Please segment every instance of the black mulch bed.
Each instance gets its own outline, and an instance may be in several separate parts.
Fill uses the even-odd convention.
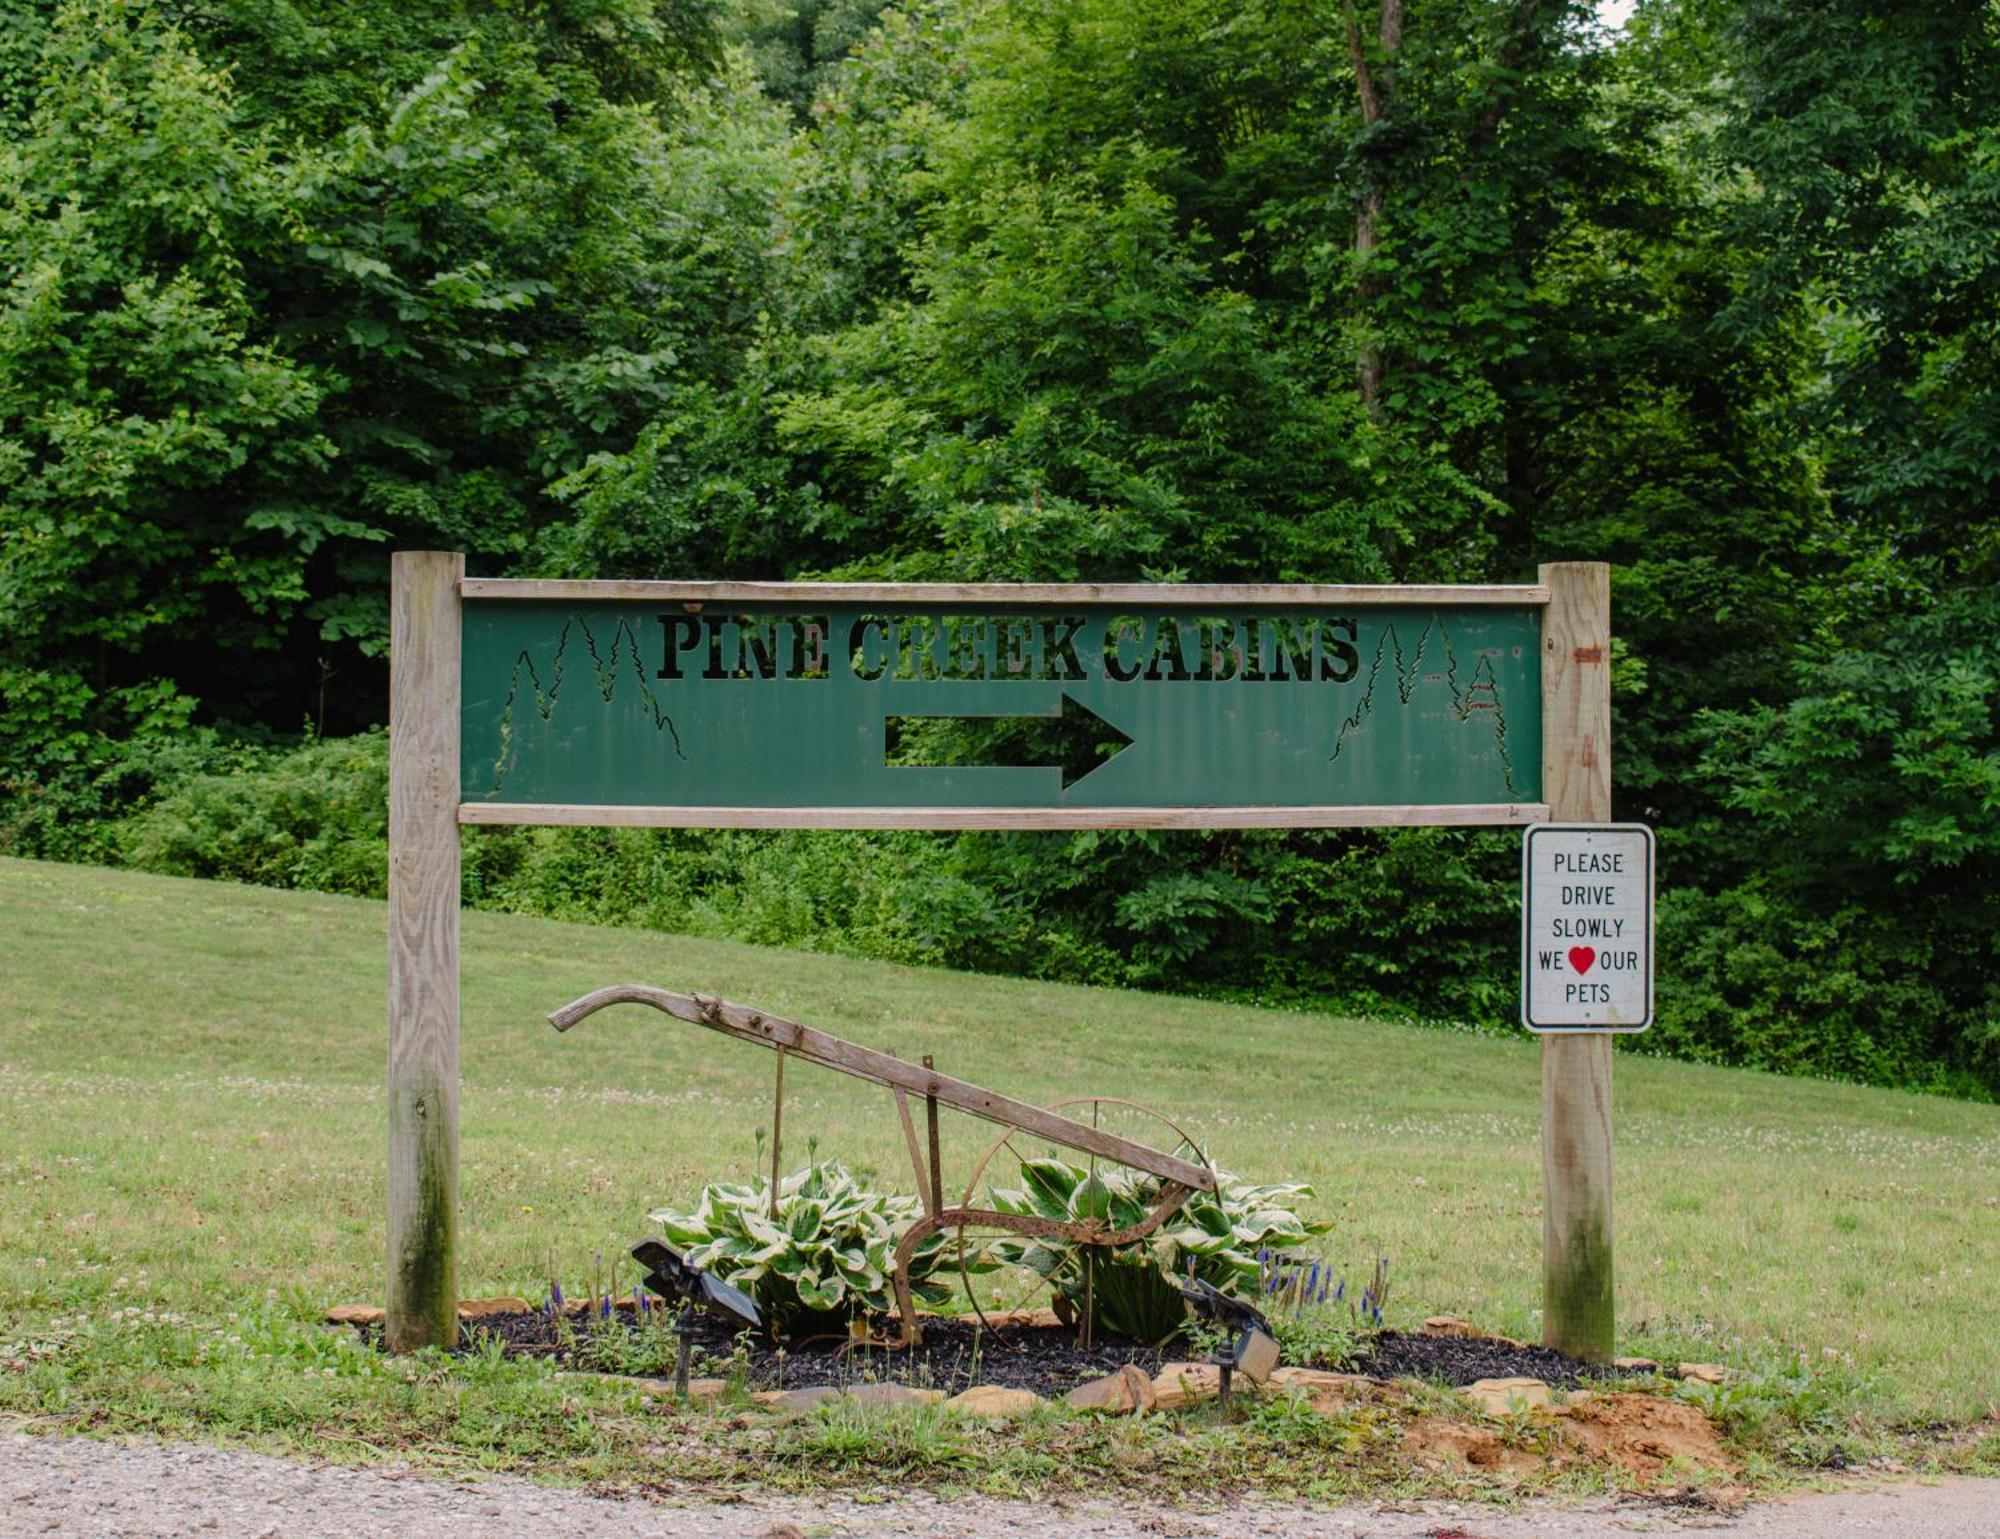
[[[1600,1379],[1626,1376],[1620,1370],[1582,1363],[1551,1348],[1515,1345],[1493,1338],[1462,1338],[1384,1331],[1369,1340],[1350,1371],[1382,1378],[1410,1377],[1458,1387],[1488,1378],[1533,1377],[1564,1389],[1576,1388],[1585,1377]]]
[[[1184,1342],[1162,1347],[1102,1338],[1088,1351],[1079,1347],[1071,1328],[1024,1325],[981,1331],[975,1321],[926,1316],[923,1343],[908,1352],[848,1346],[836,1337],[789,1343],[781,1353],[765,1341],[746,1337],[748,1382],[752,1389],[785,1389],[871,1381],[900,1383],[954,1393],[977,1384],[1027,1389],[1051,1398],[1131,1363],[1153,1374],[1165,1362],[1201,1356]],[[1455,1387],[1487,1378],[1533,1377],[1568,1389],[1587,1375],[1602,1379],[1615,1370],[1591,1367],[1553,1350],[1484,1338],[1455,1338],[1385,1331],[1366,1339],[1359,1354],[1349,1362],[1307,1364],[1381,1378],[1412,1377]],[[642,1330],[658,1366],[670,1374],[673,1339],[657,1310],[644,1326],[631,1309],[619,1309],[609,1318],[554,1320],[539,1312],[491,1317],[470,1324],[469,1344],[483,1337],[503,1340],[510,1355],[547,1357],[576,1367],[630,1371]],[[734,1345],[727,1327],[711,1318],[696,1339],[695,1374],[727,1374]],[[379,1341],[379,1328],[366,1333]]]

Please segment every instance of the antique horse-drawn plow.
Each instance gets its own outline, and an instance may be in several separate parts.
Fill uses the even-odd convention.
[[[755,1009],[708,996],[682,994],[643,985],[614,985],[588,994],[548,1016],[554,1028],[563,1032],[602,1008],[621,1003],[645,1004],[676,1018],[776,1050],[778,1060],[774,1113],[771,1191],[775,1203],[780,1177],[784,1066],[791,1056],[888,1088],[893,1094],[925,1212],[900,1239],[894,1258],[894,1290],[901,1321],[900,1339],[882,1345],[899,1348],[915,1344],[922,1335],[909,1284],[911,1259],[927,1238],[946,1229],[994,1229],[1106,1249],[1149,1236],[1195,1192],[1215,1192],[1218,1179],[1191,1139],[1163,1117],[1116,1097],[1081,1097],[1040,1108],[936,1072],[927,1056],[917,1064]],[[1103,1220],[1062,1221],[975,1206],[975,1192],[989,1162],[1018,1132],[1147,1173],[1164,1183],[1147,1216],[1125,1228],[1112,1228]],[[980,1157],[957,1207],[943,1204],[938,1108],[950,1107],[1007,1129]],[[1060,1107],[1128,1105],[1155,1117],[1179,1136],[1194,1158],[1167,1153],[1061,1114]],[[929,1160],[920,1145],[910,1104],[913,1095],[926,1101]]]

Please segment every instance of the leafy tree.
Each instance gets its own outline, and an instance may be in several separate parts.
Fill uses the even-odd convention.
[[[1738,243],[1754,255],[1727,321],[1741,337],[1795,328],[1811,347],[1801,387],[1770,393],[1774,422],[1811,446],[1832,512],[1805,587],[1787,686],[1763,704],[1702,718],[1702,775],[1722,791],[1727,811],[1703,830],[1709,893],[1682,903],[1675,927],[1694,988],[1662,1044],[1853,1076],[1996,1089],[1994,850],[2000,835],[1993,640],[2000,539],[1990,500],[1999,460],[1995,228],[2000,225],[2000,26],[1989,7],[1933,14],[1838,0],[1784,6],[1746,0],[1693,15],[1726,38],[1736,62],[1718,147],[1754,174],[1758,193],[1735,208]]]
[[[1582,0],[910,0],[750,0],[725,12],[702,0],[359,0],[332,11],[276,0],[0,0],[0,844],[366,889],[380,821],[341,792],[379,781],[380,745],[266,747],[262,735],[379,721],[386,546],[451,545],[486,570],[555,574],[1392,580],[1519,580],[1550,558],[1614,563],[1618,810],[1662,827],[1668,977],[1654,1049],[1994,1092],[1992,606],[1997,561],[2000,22],[1990,6],[1937,13],[1849,0],[1649,0],[1614,40]],[[470,888],[479,901],[714,928],[927,961],[1500,1023],[1511,1017],[1512,842],[1460,832],[771,838],[499,832],[472,845]],[[957,724],[914,746],[988,749],[1019,728]]]
[[[355,662],[382,645],[385,544],[452,545],[491,567],[523,563],[561,507],[547,489],[601,454],[629,447],[643,425],[735,362],[729,338],[755,315],[757,282],[737,262],[718,263],[708,208],[672,179],[689,165],[667,125],[697,117],[705,97],[686,75],[713,53],[702,11],[641,0],[585,0],[555,9],[420,3],[350,7],[336,28],[286,4],[240,2],[193,9],[180,21],[139,0],[69,0],[46,14],[27,129],[0,152],[0,237],[11,279],[0,319],[0,643],[10,701],[31,695],[75,727],[90,699],[163,674],[238,719],[364,721],[380,709],[380,674]]]
[[[1712,896],[1682,895],[1669,921],[1680,984],[1668,1006],[1661,1045],[1848,1077],[1992,1092],[2000,1086],[2000,596],[1966,590],[1881,632],[1815,644],[1800,660],[1797,696],[1787,703],[1705,716],[1713,742],[1701,765],[1740,820],[1725,836],[1758,852],[1742,879]]]
[[[869,34],[884,8],[879,0],[744,0],[725,30],[748,49],[763,88],[802,122],[820,91],[835,74],[838,63]]]
[[[1893,606],[1933,584],[1990,583],[2000,572],[2000,539],[1992,513],[1992,490],[2000,472],[2000,252],[1994,238],[2000,207],[2000,17],[1991,6],[1925,8],[1883,6],[1862,0],[1739,0],[1724,13],[1741,66],[1724,144],[1758,179],[1763,193],[1742,208],[1741,239],[1760,255],[1755,279],[1731,319],[1749,330],[1804,304],[1816,328],[1816,376],[1795,419],[1814,436],[1835,502],[1854,520],[1863,552],[1887,551],[1907,574],[1885,594]]]
[[[319,540],[360,527],[328,508],[312,519],[296,503],[296,488],[323,476],[335,449],[316,421],[330,383],[323,372],[275,347],[261,328],[253,269],[293,240],[301,197],[292,173],[240,130],[226,83],[143,7],[76,2],[56,11],[39,63],[35,103],[22,135],[0,144],[0,268],[10,275],[0,306],[0,702],[10,743],[61,763],[80,751],[74,735],[95,704],[118,720],[132,700],[157,696],[147,682],[180,671],[155,649],[194,640],[246,662],[277,643],[289,614],[306,598],[305,563]]]

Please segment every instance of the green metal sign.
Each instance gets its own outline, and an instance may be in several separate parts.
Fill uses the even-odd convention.
[[[506,821],[505,808],[837,809],[1272,809],[1271,823],[1291,822],[1282,809],[1475,808],[1541,800],[1540,604],[1179,605],[1094,603],[674,602],[667,598],[478,598],[463,603],[461,793],[468,821]],[[979,740],[936,730],[951,719],[1047,723],[1046,753],[1013,757],[951,746]]]

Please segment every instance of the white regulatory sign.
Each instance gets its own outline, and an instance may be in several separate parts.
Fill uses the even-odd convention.
[[[1653,833],[1640,824],[1529,825],[1523,843],[1522,1019],[1527,1028],[1539,1031],[1640,1031],[1651,1025],[1653,1014]]]

